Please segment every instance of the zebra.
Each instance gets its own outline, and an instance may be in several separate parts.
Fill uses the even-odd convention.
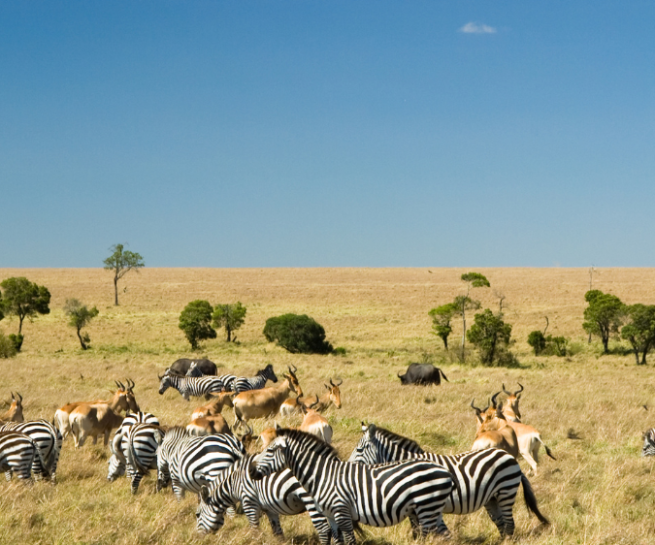
[[[163,376],[159,377],[160,381],[159,395],[163,394],[169,387],[174,387],[188,402],[191,395],[199,397],[205,395],[215,392],[220,392],[226,390],[227,388],[236,377],[233,375],[192,377],[175,375],[168,372],[168,369]]]
[[[344,538],[349,545],[356,543],[353,521],[379,527],[394,526],[409,516],[415,538],[433,532],[449,537],[450,533],[444,523],[442,513],[446,501],[453,488],[452,476],[441,466],[428,460],[413,460],[373,466],[340,461],[334,448],[312,435],[294,429],[281,429],[276,431],[276,437],[263,452],[254,458],[250,470],[253,478],[257,479],[288,467],[301,484],[314,499],[318,508],[340,530],[334,535],[336,543],[342,543]]]
[[[185,428],[175,427],[167,431],[157,450],[157,459],[158,471],[157,492],[166,487],[171,482],[174,494],[178,500],[182,499],[186,490],[198,493],[203,485],[208,485],[211,481],[215,480],[220,473],[246,454],[243,443],[231,435],[224,434],[198,437],[189,435]]]
[[[63,440],[61,432],[51,423],[42,419],[20,423],[6,423],[0,427],[0,432],[5,431],[12,431],[25,434],[32,438],[39,449],[45,465],[45,474],[42,470],[42,467],[38,457],[35,457],[32,467],[32,471],[37,480],[44,478],[49,474],[52,483],[56,484],[56,471]],[[7,470],[5,474],[7,481],[11,480],[11,471]]]
[[[255,455],[248,455],[232,464],[210,487],[204,486],[200,488],[200,500],[197,511],[197,530],[201,533],[217,532],[224,525],[224,515],[226,511],[235,509],[239,501],[251,527],[257,528],[263,511],[270,522],[274,535],[283,538],[283,533],[279,519],[279,515],[295,515],[307,511],[320,537],[321,544],[328,545],[330,538],[330,526],[326,518],[318,511],[312,498],[288,469],[274,473],[260,480],[253,480],[248,471]]]
[[[157,425],[146,423],[135,423],[133,426],[129,427],[124,440],[126,444],[127,458],[127,471],[132,480],[131,485],[132,494],[136,494],[140,483],[144,475],[148,474],[150,469],[157,469],[157,450],[165,432]]]
[[[642,456],[655,456],[655,428],[651,428],[643,433],[644,443],[642,449]]]
[[[278,379],[274,372],[272,364],[268,364],[265,369],[258,371],[256,377],[237,377],[231,385],[231,390],[238,394],[244,391],[255,390],[261,389],[265,387],[267,381],[270,380],[275,383],[277,383]]]
[[[33,482],[31,475],[34,461],[40,466],[39,470],[43,476],[48,477],[47,467],[44,461],[40,450],[35,441],[29,436],[23,433],[12,431],[4,431],[0,433],[0,471],[15,473],[20,480],[31,486]]]
[[[128,430],[136,423],[146,423],[159,425],[159,421],[157,417],[150,413],[144,413],[140,411],[137,413],[131,413],[126,416],[110,443],[110,449],[112,453],[108,463],[108,471],[107,480],[112,482],[126,473],[126,445],[125,438]]]
[[[413,459],[431,460],[445,467],[453,477],[455,485],[445,504],[444,513],[467,514],[477,511],[484,506],[502,536],[514,534],[514,522],[512,512],[519,486],[523,485],[524,495],[528,509],[533,512],[542,523],[549,524],[548,520],[538,510],[536,499],[530,483],[514,457],[499,449],[488,449],[455,455],[440,455],[424,452],[416,442],[371,424],[367,426],[362,423],[364,433],[348,461],[373,464]]]

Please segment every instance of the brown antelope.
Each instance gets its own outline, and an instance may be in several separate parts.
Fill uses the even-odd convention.
[[[476,418],[478,422],[478,427],[475,440],[472,446],[471,450],[482,450],[488,448],[496,448],[504,450],[515,458],[518,458],[519,452],[517,438],[514,430],[510,427],[499,409],[495,409],[495,415],[489,411],[489,406],[483,410],[474,406],[474,399],[470,405],[476,412]]]
[[[259,390],[253,390],[242,392],[235,396],[233,401],[234,411],[237,420],[242,420],[246,421],[255,418],[261,418],[278,413],[281,405],[291,392],[297,393],[300,388],[295,372],[297,369],[294,365],[294,369],[289,368],[289,375],[282,375],[286,379],[277,386],[264,388]]]
[[[308,407],[303,405],[304,418],[299,430],[312,434],[324,441],[326,443],[330,445],[333,433],[333,430],[328,421],[325,417],[318,413],[317,407],[318,408],[320,401],[317,394],[315,403],[312,404]]]
[[[83,446],[87,437],[89,436],[93,437],[93,444],[96,445],[98,435],[104,435],[104,446],[108,444],[110,434],[112,429],[117,428],[123,423],[123,416],[115,412],[105,404],[83,404],[71,411],[69,421],[76,448]]]
[[[520,397],[520,393],[524,388],[520,385],[522,388],[513,394],[506,390],[503,383],[503,391],[509,396],[501,411],[506,419],[508,424],[514,431],[517,437],[519,450],[522,456],[530,466],[535,476],[538,473],[539,451],[542,444],[547,455],[554,460],[557,460],[552,454],[549,448],[543,441],[538,430],[533,427],[520,422],[520,413],[518,407]],[[496,405],[495,398],[500,392],[491,399],[494,405]]]
[[[190,435],[196,436],[200,436],[218,434],[233,434],[225,419],[221,414],[211,416],[207,416],[193,419],[190,424],[187,425],[186,428]]]
[[[236,393],[232,392],[222,392],[220,393],[212,393],[213,400],[206,404],[195,409],[192,415],[192,420],[199,418],[210,416],[220,415],[224,407],[233,407],[233,399]]]
[[[61,407],[55,412],[54,419],[54,423],[61,433],[64,439],[68,436],[71,431],[69,419],[73,410],[83,405],[105,405],[114,412],[123,411],[128,411],[137,412],[140,410],[133,391],[135,384],[131,379],[127,379],[128,385],[126,386],[121,382],[115,381],[117,389],[113,396],[110,400],[83,401],[79,402],[69,403]]]
[[[324,384],[327,391],[321,396],[320,401],[316,409],[319,412],[323,412],[333,403],[337,409],[341,409],[340,386],[344,381],[339,378],[340,382],[338,384],[334,384],[331,378],[330,380],[330,385]],[[294,414],[298,414],[303,412],[302,405],[306,406],[308,405],[300,400],[302,394],[295,398],[287,398],[280,408],[280,416],[288,416]]]
[[[274,427],[270,427],[265,429],[261,432],[259,436],[259,440],[261,440],[262,444],[262,449],[266,449],[270,442],[276,437],[277,431],[280,427],[276,422]]]
[[[12,422],[23,423],[24,421],[22,401],[22,396],[18,392],[15,394],[11,392],[12,400],[9,408],[4,414],[0,414],[0,422]]]

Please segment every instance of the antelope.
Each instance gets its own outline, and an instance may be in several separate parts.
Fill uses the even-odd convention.
[[[233,399],[236,394],[233,392],[223,392],[219,393],[215,393],[211,394],[214,399],[208,403],[195,409],[192,415],[192,420],[203,417],[219,415],[225,406],[229,407],[233,407]]]
[[[23,423],[24,421],[22,401],[22,396],[18,392],[15,394],[11,391],[11,398],[12,400],[9,408],[4,414],[0,414],[0,421],[5,423],[10,422]]]
[[[239,393],[233,400],[234,412],[237,420],[249,420],[255,418],[261,418],[278,413],[281,405],[291,392],[297,393],[300,388],[295,372],[297,368],[292,369],[289,365],[289,375],[282,375],[285,379],[282,383],[274,387],[269,387],[258,390],[252,390]]]
[[[503,383],[503,391],[508,395],[508,399],[502,410],[508,424],[514,431],[517,438],[519,450],[522,456],[530,466],[535,476],[538,472],[539,452],[540,446],[543,445],[548,456],[556,461],[549,448],[543,441],[538,430],[533,427],[520,422],[520,413],[518,409],[518,404],[523,387],[519,390],[513,394],[505,390]],[[500,392],[491,397],[495,408],[496,404],[495,398]]]
[[[233,434],[225,419],[222,415],[219,414],[214,416],[207,416],[193,419],[190,424],[187,425],[186,428],[190,435],[197,436],[220,434]]]
[[[97,435],[104,435],[104,445],[107,446],[111,430],[120,426],[123,421],[123,416],[114,412],[107,404],[83,404],[72,410],[69,419],[71,429],[74,439],[76,448],[83,446],[85,441],[88,436],[93,436],[93,445],[97,444]]]
[[[60,431],[64,439],[68,436],[71,431],[69,419],[73,410],[83,405],[106,405],[114,412],[122,410],[126,411],[138,412],[139,408],[134,395],[133,388],[135,384],[131,379],[127,379],[127,387],[121,382],[115,381],[117,389],[112,398],[108,401],[102,400],[69,403],[61,407],[55,412],[54,419],[54,424]]]
[[[331,378],[330,380],[330,385],[324,384],[327,391],[321,396],[320,401],[316,409],[317,411],[322,412],[328,408],[333,403],[337,409],[341,409],[340,386],[344,380],[336,379],[341,381],[337,384],[334,384]],[[308,406],[300,400],[302,393],[295,398],[287,398],[280,408],[280,416],[288,416],[294,414],[301,413],[303,404],[306,408]]]
[[[519,453],[516,435],[514,431],[508,424],[499,408],[494,409],[494,414],[489,411],[489,406],[483,410],[474,406],[474,399],[470,405],[476,412],[476,418],[478,421],[478,427],[475,440],[472,446],[471,450],[482,450],[488,448],[496,448],[501,449],[507,452],[515,458],[518,458]]]
[[[299,428],[300,430],[311,434],[319,438],[330,445],[333,433],[333,430],[328,421],[325,417],[318,413],[318,407],[320,403],[318,395],[316,397],[316,402],[312,404],[308,407],[303,405],[303,411],[305,415],[302,423]]]
[[[277,430],[282,428],[276,423],[274,427],[270,427],[265,429],[260,433],[259,438],[262,443],[262,447],[264,450],[277,435]]]

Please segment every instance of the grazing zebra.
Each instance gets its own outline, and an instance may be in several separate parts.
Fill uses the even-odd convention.
[[[642,456],[655,456],[655,428],[652,428],[647,431],[643,433],[644,443],[642,449]]]
[[[362,423],[364,433],[348,461],[372,464],[384,463],[412,459],[422,459],[434,461],[446,468],[453,477],[455,485],[445,504],[444,513],[463,514],[471,513],[484,507],[502,535],[512,535],[514,530],[512,511],[519,485],[523,484],[524,496],[529,510],[533,512],[542,523],[549,524],[538,509],[536,499],[528,478],[523,474],[516,459],[500,449],[489,449],[448,456],[424,452],[416,442],[371,424],[367,427]]]
[[[256,479],[287,467],[314,499],[319,510],[339,528],[334,538],[340,543],[342,535],[349,545],[355,543],[353,520],[379,528],[394,525],[409,517],[415,538],[430,532],[435,532],[447,538],[450,534],[442,518],[442,511],[453,486],[451,475],[441,465],[425,460],[415,460],[372,466],[341,461],[333,448],[314,436],[298,430],[279,429],[276,437],[262,453],[254,458],[251,467],[251,476]]]
[[[216,392],[222,392],[229,386],[234,379],[234,375],[192,377],[182,376],[171,374],[167,370],[163,376],[159,377],[160,381],[159,395],[163,394],[169,387],[173,387],[188,401],[191,396],[201,396]]]
[[[157,485],[157,491],[167,486],[171,482],[174,494],[178,500],[182,499],[186,490],[198,493],[203,485],[207,485],[218,477],[220,473],[246,454],[243,443],[231,435],[226,434],[197,437],[189,435],[185,428],[175,427],[167,431],[157,451],[158,478]]]
[[[261,389],[265,387],[267,381],[270,380],[275,383],[277,383],[278,379],[274,371],[272,364],[268,364],[265,369],[258,371],[256,377],[237,377],[231,385],[231,390],[238,394],[244,391],[255,390]]]
[[[140,411],[137,413],[129,413],[124,419],[120,427],[115,434],[110,444],[112,455],[109,460],[107,480],[113,481],[126,473],[126,445],[125,438],[128,430],[136,423],[146,423],[159,425],[159,421],[157,417],[150,413],[144,413]]]
[[[35,461],[40,465],[40,473],[47,478],[49,475],[40,451],[35,441],[26,434],[12,431],[0,432],[0,471],[16,474],[19,479],[24,481],[29,485],[33,484],[31,474],[32,470],[32,466]]]
[[[8,423],[0,426],[0,432],[5,431],[12,431],[25,434],[32,438],[35,442],[40,451],[42,460],[44,461],[46,473],[43,472],[39,458],[36,456],[32,466],[32,470],[37,480],[44,478],[49,474],[53,485],[56,481],[56,471],[63,440],[61,433],[53,424],[41,419],[22,423]],[[11,478],[11,471],[5,473],[8,482]]]
[[[202,533],[217,532],[224,525],[224,514],[229,509],[235,509],[239,501],[252,528],[258,528],[261,515],[265,513],[276,536],[283,538],[283,533],[279,519],[279,515],[296,515],[307,511],[320,537],[321,544],[329,544],[330,534],[330,526],[325,516],[319,513],[312,498],[288,469],[274,473],[260,480],[253,480],[249,473],[249,467],[255,455],[249,455],[234,463],[211,487],[203,486],[200,491],[200,501],[197,511],[197,530]]]
[[[128,429],[125,438],[127,457],[127,471],[132,480],[131,485],[132,494],[136,494],[140,483],[143,477],[148,474],[150,469],[157,469],[157,450],[163,438],[165,432],[157,425],[146,423],[136,423]]]

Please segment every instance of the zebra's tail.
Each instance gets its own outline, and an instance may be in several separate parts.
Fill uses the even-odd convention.
[[[536,497],[529,481],[523,473],[521,476],[521,482],[523,486],[524,496],[528,510],[536,515],[540,522],[544,524],[549,525],[549,521],[542,515],[538,508]]]
[[[40,469],[43,476],[46,479],[50,478],[51,474],[51,465],[47,464],[44,459],[41,450],[36,442],[32,438],[28,436],[31,442],[34,449],[34,456],[33,461],[37,461],[40,466]]]
[[[144,466],[142,462],[137,455],[134,446],[134,442],[128,434],[127,443],[128,443],[127,454],[127,461],[130,466],[137,472],[142,475],[145,475],[149,473],[149,467]]]

